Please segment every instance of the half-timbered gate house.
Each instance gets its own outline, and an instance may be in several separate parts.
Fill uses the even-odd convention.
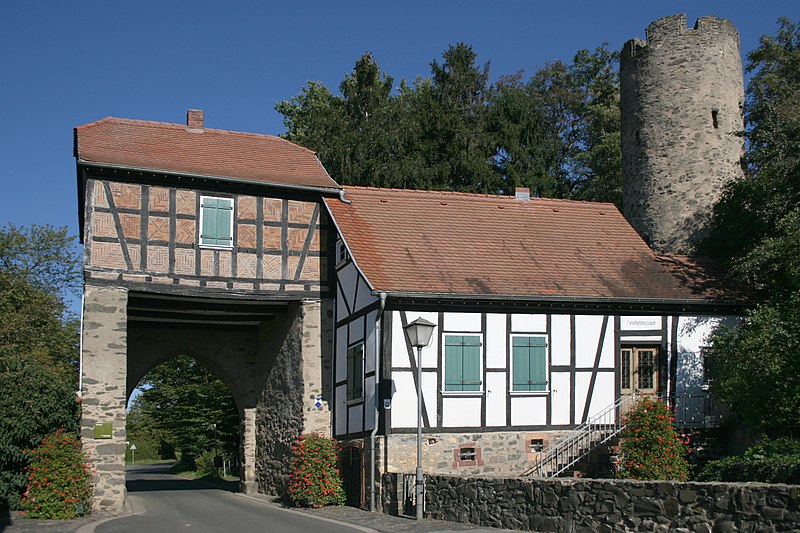
[[[85,248],[81,386],[82,392],[82,441],[96,466],[95,507],[115,511],[123,505],[125,490],[124,468],[126,403],[140,379],[157,364],[184,353],[209,366],[230,387],[241,417],[242,488],[246,491],[278,492],[286,485],[286,455],[291,443],[301,432],[329,432],[328,387],[332,331],[331,287],[327,255],[332,234],[322,197],[339,195],[340,189],[323,168],[313,152],[276,137],[205,128],[202,110],[189,110],[186,125],[108,118],[75,128],[74,149],[77,160],[81,238]]]

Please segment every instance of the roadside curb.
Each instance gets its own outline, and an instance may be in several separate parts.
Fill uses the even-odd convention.
[[[146,511],[142,505],[138,502],[137,502],[135,497],[127,496],[125,500],[124,508],[122,512],[113,516],[106,517],[102,519],[86,524],[77,529],[75,533],[94,533],[96,527],[100,525],[117,519],[140,514],[144,514]]]
[[[293,509],[288,509],[273,503],[263,498],[247,494],[239,493],[234,493],[234,495],[262,503],[268,505],[277,510],[288,513],[299,514],[321,521],[351,528],[366,533],[379,533],[378,530],[351,523],[307,513],[300,513]]]

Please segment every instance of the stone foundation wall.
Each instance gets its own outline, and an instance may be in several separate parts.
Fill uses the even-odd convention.
[[[549,432],[497,432],[475,433],[424,433],[422,440],[423,471],[427,474],[456,474],[466,476],[512,476],[519,475],[531,466],[539,457],[541,453],[531,446],[532,440],[542,440],[543,450],[569,435],[571,431]],[[385,453],[385,472],[414,472],[416,467],[416,434],[391,434],[383,441]],[[461,460],[459,452],[462,448],[473,448],[476,454],[474,460]]]
[[[753,531],[774,532],[800,530],[800,486],[794,485],[747,483],[693,483],[574,479],[537,480],[470,478],[442,476],[425,476],[425,517],[469,523],[484,526],[550,532],[678,531],[703,533],[737,531]],[[384,476],[384,494],[396,491],[397,487],[389,486],[393,476]]]

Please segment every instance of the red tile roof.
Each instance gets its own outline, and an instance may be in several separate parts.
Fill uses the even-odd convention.
[[[183,173],[195,175],[220,177],[278,185],[339,188],[338,184],[332,179],[312,151],[275,136],[210,129],[190,128],[185,125],[108,117],[76,128],[76,157],[82,162],[129,167],[137,169]]]
[[[679,276],[650,250],[613,204],[536,198],[524,202],[510,197],[443,192],[347,187],[346,197],[351,205],[330,197],[325,201],[357,264],[375,290],[393,293],[414,293],[524,297],[606,298],[699,301],[710,299],[714,292]]]

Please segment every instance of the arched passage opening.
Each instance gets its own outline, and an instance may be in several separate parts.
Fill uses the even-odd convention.
[[[167,460],[175,460],[174,472],[191,471],[202,477],[214,476],[229,480],[240,475],[240,414],[229,386],[197,358],[187,355],[178,355],[158,364],[143,377],[129,398],[126,424],[128,463]],[[130,448],[135,445],[135,452]]]

